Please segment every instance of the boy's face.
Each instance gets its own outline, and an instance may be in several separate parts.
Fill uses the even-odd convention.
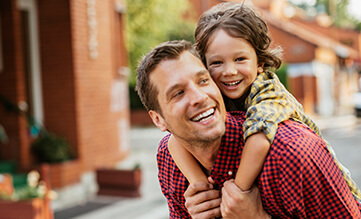
[[[155,86],[158,91],[157,96],[162,114],[151,110],[149,113],[153,121],[158,128],[163,131],[167,130],[180,139],[188,143],[193,143],[200,142],[205,143],[219,140],[223,136],[225,129],[225,122],[226,112],[222,97],[220,92],[216,85],[211,78],[209,73],[200,60],[190,53],[185,50],[178,59],[164,60],[150,73],[150,82]]]
[[[258,74],[262,72],[263,68],[258,65],[256,52],[250,43],[244,39],[231,37],[228,33],[221,29],[214,32],[209,39],[209,45],[205,55],[207,63],[207,67],[213,79],[224,95],[232,99],[237,99],[243,96],[255,80]]]

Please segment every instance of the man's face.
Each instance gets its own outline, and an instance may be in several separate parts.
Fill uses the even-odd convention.
[[[220,139],[225,131],[225,122],[226,112],[223,100],[220,92],[216,85],[211,78],[209,73],[200,60],[190,53],[185,50],[178,59],[166,60],[162,61],[151,73],[150,78],[151,83],[155,86],[158,91],[158,99],[162,115],[154,111],[150,111],[149,113],[153,121],[160,130],[165,131],[167,130],[179,139],[184,141],[189,144],[206,143],[212,142]]]

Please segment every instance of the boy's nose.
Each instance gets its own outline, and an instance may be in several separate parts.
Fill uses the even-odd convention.
[[[232,76],[237,74],[237,70],[236,67],[234,63],[229,63],[231,64],[227,64],[223,73],[225,76]]]

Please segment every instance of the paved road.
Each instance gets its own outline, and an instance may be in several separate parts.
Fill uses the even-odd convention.
[[[322,130],[323,135],[324,137],[334,149],[336,153],[338,160],[345,166],[350,170],[352,177],[360,189],[361,185],[361,119],[357,119],[355,123],[351,125],[344,127],[326,129]]]

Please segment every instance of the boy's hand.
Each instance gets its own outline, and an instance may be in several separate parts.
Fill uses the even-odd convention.
[[[196,182],[198,183],[190,184],[189,186],[184,194],[185,200],[186,200],[185,205],[191,217],[196,219],[201,218],[215,218],[221,216],[220,207],[221,198],[220,195],[220,191],[213,189],[213,185],[202,182]]]

